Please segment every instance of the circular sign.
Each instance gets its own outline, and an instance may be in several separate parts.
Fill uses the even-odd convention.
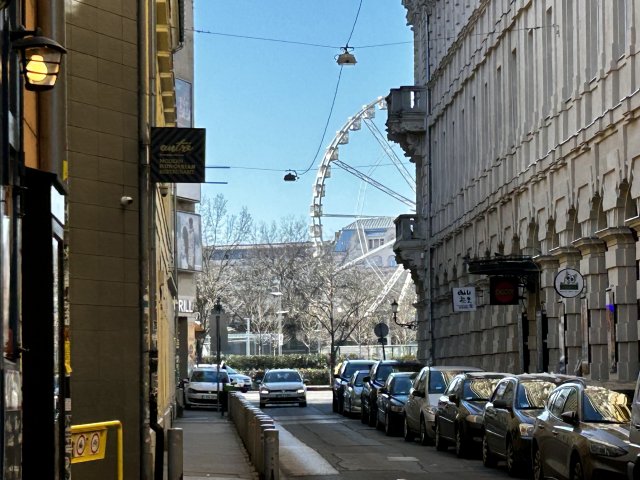
[[[389,327],[384,323],[377,323],[374,328],[374,332],[377,337],[386,337],[389,331]]]
[[[99,450],[100,444],[100,436],[98,432],[94,432],[91,436],[90,446],[90,450],[92,454],[96,454]]]
[[[584,278],[577,270],[570,268],[566,268],[558,272],[554,280],[554,286],[557,293],[564,298],[572,298],[580,295],[584,287]]]
[[[77,439],[76,448],[76,457],[80,457],[84,455],[85,450],[86,446],[86,437],[84,434],[80,434]]]

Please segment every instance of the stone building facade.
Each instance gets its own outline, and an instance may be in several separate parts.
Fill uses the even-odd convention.
[[[399,143],[417,167],[417,214],[397,217],[396,256],[411,271],[418,294],[420,359],[440,364],[470,363],[490,369],[517,372],[567,370],[601,381],[622,383],[634,381],[638,372],[638,261],[640,257],[638,203],[640,183],[634,176],[640,172],[640,73],[637,29],[640,22],[640,5],[633,0],[585,1],[549,0],[403,0],[414,36],[415,85],[392,90],[389,97],[388,136]],[[520,278],[518,305],[489,305],[491,278],[509,273]],[[572,298],[561,297],[553,284],[557,274],[568,267],[577,270],[584,280],[582,294]],[[462,286],[476,287],[476,311],[452,312],[452,290]]]

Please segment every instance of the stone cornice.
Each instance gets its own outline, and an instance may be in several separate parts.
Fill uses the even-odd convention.
[[[595,235],[599,238],[605,241],[608,247],[623,245],[627,246],[636,243],[631,229],[627,227],[611,227],[595,232]]]
[[[573,246],[580,250],[580,251],[583,256],[587,255],[602,254],[606,251],[606,243],[602,239],[595,237],[582,237],[572,242]]]
[[[559,260],[555,257],[551,255],[540,255],[533,257],[533,261],[539,265],[542,270],[557,269],[559,265]]]
[[[565,246],[561,247],[558,247],[550,250],[549,253],[551,256],[556,257],[561,264],[566,264],[570,266],[577,266],[581,256],[580,251],[576,248],[572,246]]]
[[[637,232],[640,232],[640,216],[635,216],[637,217],[630,218],[625,221],[625,225],[630,228],[631,228]]]

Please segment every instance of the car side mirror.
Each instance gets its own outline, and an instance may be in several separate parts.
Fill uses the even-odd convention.
[[[258,385],[262,384],[262,380],[257,379],[256,381],[255,379],[255,383]]]
[[[448,395],[448,398],[450,402],[456,403],[458,402],[458,398],[456,394],[454,393],[452,393]]]
[[[363,377],[363,383],[368,383],[370,380],[370,376],[367,376]]]
[[[410,393],[416,397],[424,398],[425,396],[424,392],[422,390],[416,389],[412,389]]]
[[[577,425],[579,422],[579,420],[577,412],[573,411],[566,411],[561,414],[561,419],[566,423],[573,425]]]
[[[304,379],[303,382],[303,384],[308,385],[309,381],[306,379]]]
[[[381,387],[378,389],[378,393],[381,394],[387,393],[387,389],[385,387]]]

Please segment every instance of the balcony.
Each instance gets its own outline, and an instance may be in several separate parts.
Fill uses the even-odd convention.
[[[389,140],[399,143],[408,155],[412,156],[419,152],[416,149],[419,139],[425,132],[427,109],[427,91],[425,87],[415,86],[404,86],[397,89],[392,89],[386,99],[388,114],[386,125]]]
[[[396,262],[403,265],[404,268],[410,270],[414,282],[424,281],[424,267],[423,263],[424,255],[424,250],[426,246],[424,234],[422,233],[421,226],[415,214],[405,214],[397,217],[394,221],[396,228],[396,239],[393,248],[396,258]]]

